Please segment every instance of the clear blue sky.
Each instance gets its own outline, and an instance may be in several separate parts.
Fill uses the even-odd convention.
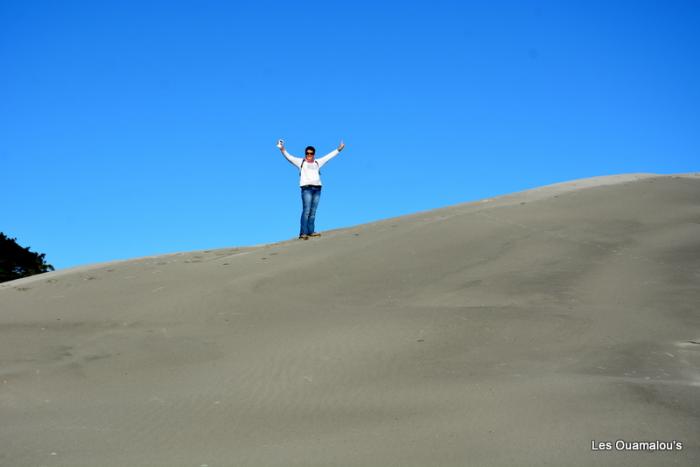
[[[163,253],[264,243],[297,236],[301,202],[296,171],[273,145],[283,137],[291,153],[300,157],[306,145],[315,145],[320,156],[334,149],[342,137],[348,147],[322,170],[324,187],[317,217],[317,230],[349,226],[577,178],[629,172],[677,173],[700,170],[700,1],[515,1],[345,2],[127,1],[4,1],[0,3],[0,153],[4,193],[0,218],[0,231],[43,254],[56,268]]]

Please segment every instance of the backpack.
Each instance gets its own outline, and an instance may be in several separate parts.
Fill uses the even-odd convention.
[[[319,176],[321,175],[320,166],[318,162],[319,161],[314,160],[314,161],[319,168]],[[306,159],[302,159],[301,165],[300,168],[300,172],[303,168],[303,165]]]

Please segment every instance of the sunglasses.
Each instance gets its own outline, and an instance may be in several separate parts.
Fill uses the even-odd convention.
[[[315,155],[315,153],[311,152],[306,152],[306,155]]]

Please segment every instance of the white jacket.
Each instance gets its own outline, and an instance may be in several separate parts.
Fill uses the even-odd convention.
[[[303,158],[294,157],[284,149],[283,153],[285,158],[293,165],[300,169],[300,181],[299,186],[312,185],[322,186],[320,178],[320,168],[331,159],[340,153],[337,149],[322,157],[317,159],[310,163]]]

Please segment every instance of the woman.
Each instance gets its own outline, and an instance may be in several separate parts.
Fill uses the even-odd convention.
[[[331,159],[339,154],[346,145],[341,141],[337,149],[319,159],[315,159],[315,148],[312,146],[308,146],[305,151],[305,158],[298,158],[293,156],[287,152],[283,142],[281,139],[277,145],[280,150],[286,159],[300,170],[300,182],[302,202],[303,209],[302,209],[299,239],[308,240],[309,237],[316,237],[322,235],[314,231],[315,215],[320,198],[322,184],[320,178],[320,168]]]

